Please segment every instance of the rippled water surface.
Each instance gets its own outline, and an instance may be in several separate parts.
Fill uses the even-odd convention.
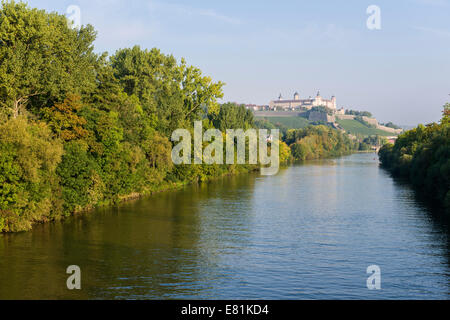
[[[12,235],[0,235],[0,299],[59,299],[275,299],[372,299],[449,298],[450,263],[449,254],[449,223],[438,210],[429,208],[422,204],[408,185],[394,180],[380,168],[374,154],[357,154],[339,159],[315,161],[281,170],[277,176],[264,177],[254,174],[231,177],[210,183],[187,187],[178,191],[162,193],[113,208],[103,209],[61,222],[38,226],[31,232]],[[66,267],[77,264],[82,270],[82,291],[69,291],[66,287]],[[381,268],[381,291],[369,291],[366,286],[366,267],[376,264]]]

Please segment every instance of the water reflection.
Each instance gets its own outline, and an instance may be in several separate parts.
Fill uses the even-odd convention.
[[[394,179],[378,166],[378,161],[370,154],[361,154],[337,159],[313,161],[283,169],[275,176],[262,177],[255,174],[234,176],[127,203],[115,208],[105,208],[60,222],[37,226],[32,232],[0,236],[0,299],[20,298],[25,299],[181,299],[236,299],[263,299],[440,298],[448,298],[450,273],[448,222],[418,200],[409,186]],[[381,292],[368,291],[365,285],[367,265],[380,264],[383,276]],[[72,264],[80,265],[82,272],[82,291],[66,290],[66,267]]]
[[[447,261],[447,265],[450,269],[450,216],[444,207],[441,206],[428,196],[419,190],[413,188],[409,182],[402,178],[394,177],[383,169],[383,173],[392,178],[397,191],[397,197],[404,200],[405,202],[414,204],[418,209],[413,217],[419,221],[423,220],[427,222],[426,224],[429,228],[426,234],[432,237],[431,245],[442,245]]]

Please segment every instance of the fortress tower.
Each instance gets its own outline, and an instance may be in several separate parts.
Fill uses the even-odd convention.
[[[313,105],[315,106],[319,106],[323,105],[322,102],[322,97],[320,95],[320,91],[318,91],[315,99],[314,100]]]

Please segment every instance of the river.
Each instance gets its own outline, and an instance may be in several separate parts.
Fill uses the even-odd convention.
[[[418,200],[410,186],[395,180],[379,166],[375,154],[356,154],[336,159],[312,161],[282,169],[276,176],[243,175],[228,177],[213,182],[188,186],[180,190],[162,193],[110,208],[102,208],[64,221],[39,225],[27,233],[0,235],[0,299],[432,299],[448,299],[450,295],[449,223],[437,209],[432,209]],[[81,290],[68,290],[66,269],[70,264],[81,267]],[[377,264],[381,270],[381,290],[368,290],[366,268]]]

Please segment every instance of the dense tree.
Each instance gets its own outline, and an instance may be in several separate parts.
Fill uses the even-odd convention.
[[[285,142],[281,141],[280,142],[279,146],[280,154],[280,163],[285,163],[289,161],[290,160],[292,155],[291,150],[287,144]]]
[[[387,122],[389,123],[384,124],[384,126],[395,129],[401,129],[401,127],[391,122]]]
[[[95,85],[95,71],[93,67],[96,57],[94,53],[92,44],[96,34],[90,25],[77,30],[69,28],[66,17],[53,13],[47,13],[43,10],[30,9],[23,3],[18,3],[12,2],[3,2],[0,12],[0,113],[15,117],[24,112],[27,106],[34,111],[64,100],[68,93],[82,94],[91,91]]]
[[[60,182],[62,187],[62,195],[64,202],[64,213],[69,213],[80,210],[93,204],[101,198],[101,196],[95,195],[95,191],[102,193],[104,186],[98,174],[100,169],[92,156],[87,152],[87,145],[79,141],[74,141],[69,143],[65,144],[64,148],[65,152],[61,162],[57,169],[57,173],[60,178]],[[94,189],[101,189],[99,190],[92,190]]]
[[[307,160],[328,157],[333,157],[348,154],[355,151],[359,147],[358,143],[353,141],[346,135],[332,128],[322,125],[310,126],[304,129],[288,130],[284,139],[288,146],[290,146],[293,158],[297,160]]]
[[[217,99],[222,97],[222,82],[214,83],[211,78],[202,75],[200,70],[192,66],[187,66],[184,60],[178,65],[175,58],[170,55],[164,55],[158,49],[142,50],[138,45],[130,49],[118,50],[111,60],[115,75],[128,95],[134,95],[138,97],[144,111],[148,115],[155,115],[158,120],[157,129],[169,136],[171,132],[177,128],[184,128],[192,125],[192,121],[199,119],[203,107],[209,107],[214,108]]]
[[[433,123],[426,126],[420,125],[416,129],[409,130],[399,136],[394,145],[388,144],[381,148],[379,155],[382,166],[386,168],[394,174],[408,178],[417,188],[427,193],[432,198],[450,208],[450,135],[449,110],[449,104],[445,104],[443,116],[440,124]]]
[[[363,116],[370,118],[372,117],[372,114],[370,112],[366,111],[347,110],[346,109],[345,114],[350,115],[354,115],[362,117]]]
[[[249,128],[254,127],[254,122],[253,115],[252,111],[246,109],[244,105],[237,105],[237,104],[228,102],[220,105],[218,112],[209,112],[208,116],[212,123],[214,127],[219,129],[224,132],[227,129],[241,129],[245,130]]]
[[[47,125],[41,122],[37,123],[31,122],[20,116],[5,123],[0,126],[0,231],[19,231],[29,229],[34,222],[48,220],[58,216],[61,204],[59,193],[59,178],[56,174],[56,168],[61,159],[63,151],[61,141],[53,138]]]
[[[184,172],[172,167],[170,135],[175,128],[183,127],[192,130],[193,120],[205,118],[207,113],[219,109],[216,99],[222,97],[222,83],[203,75],[198,68],[187,65],[183,59],[179,64],[173,56],[162,54],[158,49],[142,50],[138,47],[120,50],[112,57],[94,54],[92,44],[96,34],[90,25],[75,29],[69,27],[65,16],[30,8],[23,3],[5,2],[1,4],[0,17],[0,123],[2,130],[0,142],[0,165],[2,169],[0,196],[0,231],[16,231],[29,229],[33,222],[53,219],[103,203],[115,202],[132,194],[143,194],[164,188],[173,183],[185,183],[224,174],[233,169],[228,166],[197,166]],[[48,170],[43,167],[51,160],[53,164]],[[17,127],[16,134],[9,136],[13,127]],[[49,152],[59,150],[58,156]],[[171,173],[178,171],[181,175]]]
[[[195,67],[187,65],[183,59],[178,62],[173,56],[163,54],[157,49],[146,50],[137,47],[119,50],[110,58],[106,53],[99,56],[93,53],[94,30],[90,25],[72,30],[63,15],[30,8],[22,3],[2,2],[0,13],[0,232],[28,231],[34,223],[59,219],[75,212],[168,188],[230,174],[258,169],[257,165],[228,165],[222,164],[172,165],[171,157],[172,143],[169,139],[174,129],[185,128],[193,135],[193,124],[197,119],[202,121],[204,131],[211,128],[228,129],[247,129],[255,127],[252,111],[232,103],[218,104],[217,99],[221,98],[223,83],[214,81]],[[309,138],[311,151],[319,156],[337,155],[347,147],[347,140],[325,126],[289,134],[288,141],[280,143],[280,161],[291,159],[291,148],[299,158],[296,145],[303,145]],[[313,157],[308,152],[304,158]]]
[[[66,141],[88,137],[88,132],[84,127],[86,124],[86,119],[78,115],[82,108],[81,99],[79,96],[69,94],[63,103],[56,103],[52,108],[44,108],[42,111],[43,119],[47,121],[50,127],[58,137]]]
[[[441,119],[441,123],[442,125],[446,125],[450,124],[450,103],[448,103],[444,105],[443,118]]]

